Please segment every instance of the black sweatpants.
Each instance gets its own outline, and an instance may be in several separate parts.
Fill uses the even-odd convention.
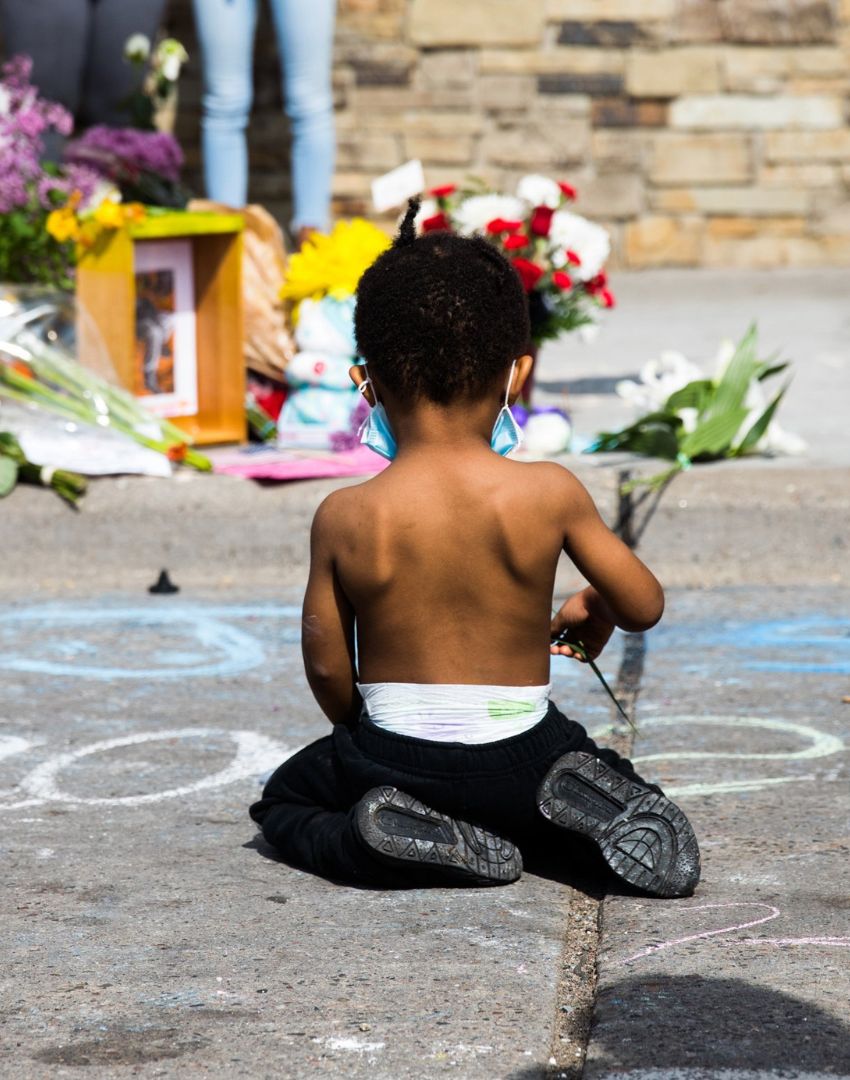
[[[545,718],[524,734],[486,744],[443,743],[412,738],[380,729],[364,715],[353,728],[337,724],[331,734],[314,742],[281,765],[267,782],[262,798],[250,808],[251,817],[261,826],[264,837],[290,863],[332,879],[395,886],[412,883],[410,874],[379,862],[359,840],[353,822],[355,804],[371,788],[384,785],[396,787],[438,811],[487,828],[514,842],[522,853],[524,845],[536,846],[544,835],[555,842],[564,838],[537,810],[536,788],[552,764],[564,753],[580,750],[591,752],[626,775],[638,779],[630,763],[611,750],[597,748],[582,726],[566,718],[551,701]]]

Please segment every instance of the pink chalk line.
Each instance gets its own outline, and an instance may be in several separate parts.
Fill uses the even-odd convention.
[[[755,902],[731,902],[708,904],[687,908],[676,908],[677,913],[745,907],[760,908],[769,913],[758,918],[746,922],[669,940],[649,946],[629,957],[613,962],[614,967],[629,964],[657,952],[688,943],[737,932],[774,920],[781,915],[780,909],[770,904]],[[798,945],[850,947],[850,937],[823,937],[766,938],[748,937],[723,944],[771,945],[776,947]]]

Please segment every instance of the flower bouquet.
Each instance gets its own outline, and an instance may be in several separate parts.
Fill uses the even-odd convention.
[[[652,361],[642,370],[640,384],[626,379],[617,385],[618,394],[639,408],[648,410],[630,425],[617,432],[600,434],[586,452],[625,451],[671,461],[673,465],[648,479],[638,479],[626,485],[628,491],[642,484],[657,490],[694,463],[728,459],[756,453],[801,453],[805,448],[803,441],[780,430],[774,417],[788,387],[788,381],[767,402],[761,384],[788,368],[788,364],[757,358],[757,330],[753,324],[737,345],[726,341],[718,352],[716,376],[709,378],[678,353],[664,353],[660,362]]]
[[[62,106],[42,100],[30,82],[32,63],[28,57],[17,55],[2,65],[0,81],[0,280],[15,283],[36,283],[71,289],[75,250],[71,237],[59,237],[45,228],[50,214],[66,206],[72,199],[85,203],[93,198],[100,184],[100,176],[85,165],[73,164],[63,168],[42,161],[45,135],[51,130],[65,136],[72,130],[72,117]]]
[[[515,267],[528,297],[533,347],[538,347],[545,341],[596,322],[600,310],[615,306],[604,267],[611,246],[606,230],[568,209],[578,194],[573,186],[538,175],[529,175],[520,180],[515,195],[495,193],[475,184],[460,188],[452,184],[432,189],[418,216],[418,228],[424,233],[448,229],[463,235],[482,235],[498,248]]]

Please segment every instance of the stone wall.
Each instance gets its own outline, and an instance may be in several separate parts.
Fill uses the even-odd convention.
[[[429,185],[462,180],[471,173],[507,189],[526,171],[541,171],[572,182],[581,190],[578,208],[612,229],[617,263],[627,266],[770,266],[847,264],[850,259],[850,0],[340,0],[335,75],[339,151],[334,189],[337,214],[369,213],[369,180],[412,156],[422,158]],[[281,109],[277,61],[266,12],[258,35],[255,110],[251,126],[252,195],[285,219],[288,209],[288,144]],[[179,131],[197,173],[198,65],[191,64],[184,86]],[[173,0],[168,25],[196,53],[189,0]]]

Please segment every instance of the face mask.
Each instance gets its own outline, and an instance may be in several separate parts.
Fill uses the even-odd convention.
[[[521,430],[508,405],[508,400],[516,362],[512,364],[507,384],[504,403],[495,422],[491,436],[491,448],[501,456],[505,456],[515,449],[521,444],[523,436]]]
[[[360,442],[368,447],[386,459],[393,460],[397,453],[397,444],[393,433],[383,404],[378,401],[376,396],[376,404],[371,409],[359,432]],[[359,392],[364,393],[367,386],[372,385],[374,394],[374,385],[369,377],[367,369],[367,378],[359,387]]]

